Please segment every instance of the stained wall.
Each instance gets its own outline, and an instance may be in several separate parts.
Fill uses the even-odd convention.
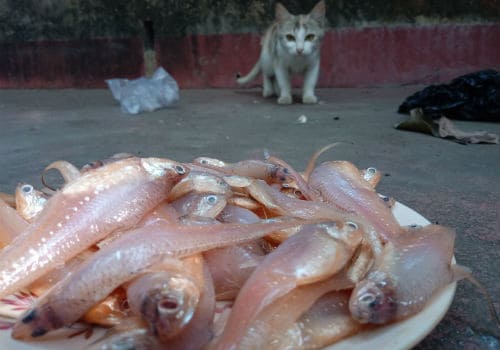
[[[183,88],[234,87],[234,74],[250,69],[258,56],[260,34],[273,19],[274,2],[258,0],[230,1],[200,0],[145,1],[91,0],[0,0],[0,88],[18,88],[105,87],[104,79],[119,77],[131,78],[149,74],[157,65],[161,65],[170,72]],[[470,71],[486,68],[500,69],[500,0],[411,0],[407,1],[397,0],[326,0],[329,28],[322,46],[322,72],[319,84],[324,87],[340,87],[439,82]],[[293,13],[306,13],[313,7],[315,1],[284,0],[283,4]]]

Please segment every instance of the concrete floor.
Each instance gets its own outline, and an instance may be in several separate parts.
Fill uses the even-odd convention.
[[[330,142],[343,141],[342,145],[323,155],[321,159],[343,159],[351,161],[360,167],[374,166],[385,174],[378,190],[413,208],[431,221],[456,228],[457,233],[455,255],[458,262],[471,268],[478,280],[483,283],[493,297],[498,312],[500,312],[500,145],[463,145],[422,134],[395,130],[393,126],[406,117],[395,112],[405,97],[421,88],[416,86],[400,87],[363,89],[335,89],[319,90],[321,104],[310,106],[301,105],[279,106],[272,100],[262,100],[257,90],[186,90],[181,92],[181,101],[176,107],[134,116],[124,115],[108,90],[0,90],[0,192],[12,192],[20,180],[40,186],[39,176],[42,169],[53,160],[64,159],[80,166],[92,160],[101,159],[118,152],[128,152],[143,156],[163,156],[185,162],[202,155],[233,161],[244,159],[265,149],[272,151],[300,170],[314,151]],[[492,322],[484,298],[477,288],[466,281],[460,281],[451,307],[441,324],[414,349],[500,349],[499,331]],[[456,122],[464,131],[483,130],[500,134],[500,124]],[[305,124],[296,123],[301,114],[308,118]]]

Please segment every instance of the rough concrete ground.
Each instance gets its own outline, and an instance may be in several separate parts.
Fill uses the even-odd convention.
[[[500,313],[500,145],[463,145],[422,134],[395,130],[392,126],[406,117],[395,112],[405,97],[421,88],[416,86],[401,87],[361,89],[330,89],[318,91],[322,103],[311,106],[299,104],[280,106],[273,100],[262,100],[257,90],[186,90],[181,92],[181,101],[176,107],[134,116],[124,115],[107,90],[0,90],[0,192],[12,192],[20,180],[40,186],[39,176],[42,169],[53,160],[64,159],[80,166],[92,160],[101,159],[118,152],[128,152],[143,156],[162,156],[184,161],[203,155],[230,161],[242,160],[267,148],[301,170],[314,151],[328,143],[342,141],[341,145],[323,155],[320,159],[346,159],[362,168],[374,166],[385,174],[379,186],[380,192],[393,197],[419,212],[431,221],[456,228],[457,233],[455,255],[458,262],[471,268],[475,276],[487,287]],[[414,349],[500,349],[499,331],[490,318],[485,299],[476,287],[466,281],[460,281],[451,307],[441,324]],[[464,122],[455,123],[466,131],[486,130],[500,135],[500,124]],[[301,114],[308,118],[305,124],[296,123]]]

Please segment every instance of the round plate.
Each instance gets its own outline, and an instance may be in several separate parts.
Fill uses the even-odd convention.
[[[427,336],[442,319],[449,308],[454,297],[456,286],[456,282],[451,284],[439,292],[428,304],[421,312],[409,318],[399,322],[367,331],[362,332],[329,346],[324,350],[354,350],[377,349],[405,350],[410,349]],[[416,224],[424,226],[431,223],[418,213],[396,201],[393,212],[400,225],[405,226]],[[454,257],[452,262],[455,263]]]
[[[410,318],[403,321],[368,331],[364,331],[328,347],[324,350],[341,350],[388,349],[397,350],[410,349],[425,337],[441,321],[448,309],[453,299],[456,287],[456,282],[445,288],[433,298],[424,310]],[[17,350],[39,350],[43,349],[58,350],[79,350],[97,339],[103,334],[104,330],[99,328],[94,328],[88,340],[84,335],[84,328],[80,325],[75,325],[73,329],[65,329],[58,339],[33,342],[19,342],[10,338],[10,327],[12,320],[5,319],[4,323],[0,318],[0,349]],[[399,223],[404,226],[415,224],[426,225],[430,222],[413,210],[397,202],[393,208],[393,212]],[[16,314],[15,308],[23,306],[22,296],[18,301],[7,303],[0,301],[0,313],[4,314],[6,309]],[[26,299],[23,305],[27,308]]]

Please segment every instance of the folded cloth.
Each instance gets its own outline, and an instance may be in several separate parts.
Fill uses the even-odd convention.
[[[410,118],[400,123],[395,126],[396,129],[420,132],[432,135],[437,137],[446,138],[462,144],[473,144],[480,143],[499,144],[499,136],[485,131],[466,132],[459,129],[451,122],[451,120],[443,116],[438,119],[434,119],[430,116],[426,116],[421,108],[415,108],[410,111]]]
[[[445,117],[441,117],[438,121],[439,129],[439,133],[440,137],[445,138],[451,138],[456,140],[461,143],[486,143],[499,144],[499,136],[495,134],[489,133],[485,131],[467,132],[458,129],[449,119]]]

